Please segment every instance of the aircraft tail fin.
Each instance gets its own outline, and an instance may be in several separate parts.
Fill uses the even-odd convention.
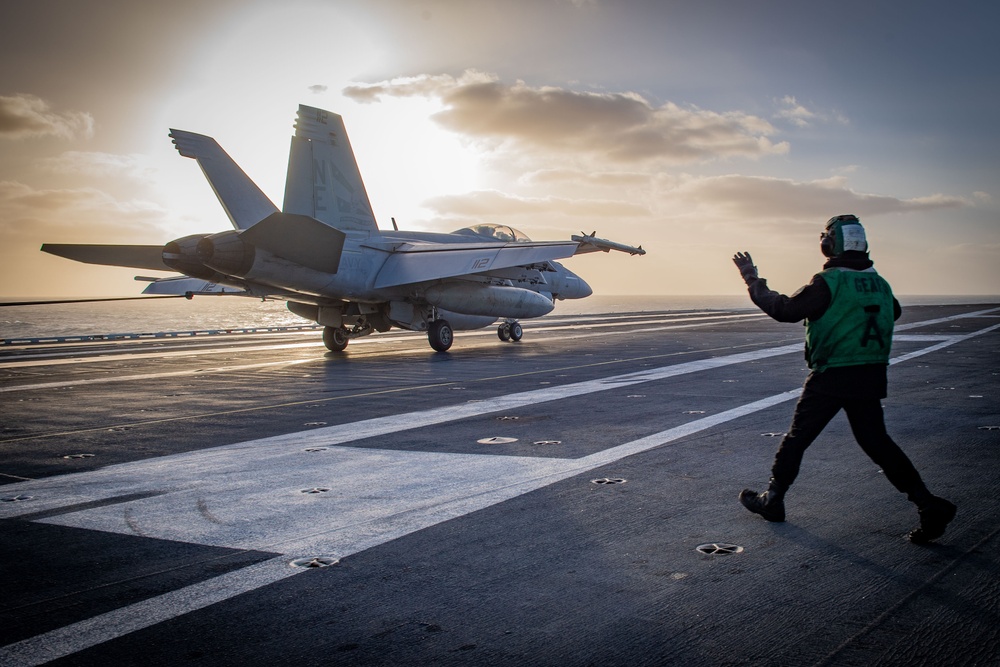
[[[182,156],[195,159],[198,163],[235,228],[241,230],[247,229],[278,210],[271,201],[221,147],[213,138],[185,131],[171,129],[170,135],[178,151]]]
[[[241,238],[255,246],[306,267],[329,274],[337,273],[346,234],[312,218],[295,214],[275,213],[241,234]]]
[[[285,213],[309,216],[342,231],[377,232],[377,226],[372,208],[341,115],[300,104],[290,149],[283,208]]]

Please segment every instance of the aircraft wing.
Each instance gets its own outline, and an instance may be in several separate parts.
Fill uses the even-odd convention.
[[[611,241],[595,237],[596,231],[587,236],[581,232],[581,235],[572,235],[571,239],[579,244],[575,254],[581,254],[599,251],[608,252],[611,250],[615,250],[628,253],[631,255],[643,255],[647,252],[640,246],[632,246]]]
[[[446,243],[401,243],[388,248],[378,248],[390,253],[375,281],[374,288],[383,288],[483,272],[516,266],[524,266],[572,256],[576,252],[578,244],[574,242],[532,242],[528,243]]]
[[[41,251],[84,263],[135,268],[151,270],[177,272],[163,263],[162,258],[163,246],[139,245],[64,244],[42,244]]]

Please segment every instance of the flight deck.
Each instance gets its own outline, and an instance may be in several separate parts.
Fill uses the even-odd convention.
[[[936,544],[918,547],[905,540],[918,515],[853,441],[846,418],[839,415],[807,452],[799,479],[786,497],[787,522],[773,525],[741,508],[737,494],[766,483],[772,458],[806,375],[801,326],[776,323],[754,309],[696,310],[553,317],[523,322],[523,340],[503,343],[494,329],[457,333],[449,352],[433,352],[421,334],[394,331],[353,340],[344,353],[329,352],[314,330],[6,345],[0,348],[0,665],[709,665],[1000,665],[1000,305],[907,306],[896,328],[885,409],[888,431],[913,461],[932,492],[956,502],[959,514]]]

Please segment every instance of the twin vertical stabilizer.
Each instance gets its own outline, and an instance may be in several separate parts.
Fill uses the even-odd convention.
[[[341,115],[300,104],[290,149],[283,210],[287,213],[309,216],[342,231],[376,232],[377,226],[371,206]]]
[[[171,129],[170,135],[177,150],[182,156],[195,159],[198,163],[234,227],[239,230],[245,230],[272,214],[278,212],[273,203],[218,144],[213,138],[190,132]]]

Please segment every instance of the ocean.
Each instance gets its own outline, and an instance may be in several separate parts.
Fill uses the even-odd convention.
[[[204,296],[191,299],[163,299],[0,307],[0,342],[37,338],[66,337],[119,334],[149,334],[173,332],[299,327],[314,324],[289,312],[282,301],[263,301],[242,297],[223,297]],[[557,302],[555,310],[548,316],[690,310],[754,309],[747,295],[697,296],[631,296],[595,295],[586,299]],[[902,305],[935,305],[977,303],[1000,303],[1000,296],[898,296]],[[3,299],[9,303],[17,299]]]

